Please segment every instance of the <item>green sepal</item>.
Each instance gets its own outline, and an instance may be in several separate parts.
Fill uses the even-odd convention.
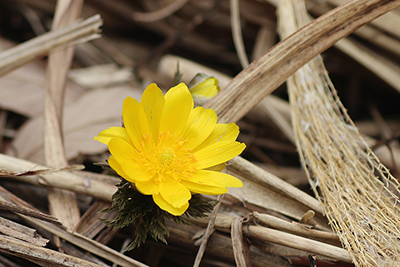
[[[177,63],[177,69],[174,75],[174,82],[173,80],[174,86],[175,86],[181,83],[182,81],[183,73],[180,72],[179,67],[179,60]]]
[[[114,229],[125,227],[134,222],[135,226],[135,238],[128,246],[125,251],[131,250],[145,243],[149,234],[156,241],[161,241],[167,244],[166,237],[170,236],[166,223],[166,219],[172,219],[174,222],[189,225],[188,217],[200,218],[206,216],[206,214],[212,211],[217,201],[209,202],[203,199],[200,195],[194,194],[189,202],[189,207],[183,215],[179,216],[174,216],[158,207],[154,202],[151,195],[144,195],[139,192],[133,184],[121,178],[121,183],[117,186],[118,190],[114,194],[112,198],[113,202],[110,208],[105,209],[100,212],[118,211],[117,215],[112,220],[99,219]]]

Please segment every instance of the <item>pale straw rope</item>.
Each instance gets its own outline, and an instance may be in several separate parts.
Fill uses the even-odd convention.
[[[371,150],[358,132],[339,99],[324,67],[322,59],[319,55],[295,73],[287,82],[292,112],[293,127],[300,157],[309,178],[310,183],[318,199],[325,203],[325,212],[333,229],[339,236],[342,243],[348,250],[356,266],[400,266],[400,221],[398,200],[399,192],[399,184]],[[309,21],[303,0],[281,0],[278,12],[280,32],[283,39]]]

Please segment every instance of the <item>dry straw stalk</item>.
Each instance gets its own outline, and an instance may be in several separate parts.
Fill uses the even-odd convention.
[[[51,50],[59,50],[63,48],[94,39],[99,38],[99,28],[103,23],[100,15],[96,15],[85,20],[77,22],[67,27],[41,35],[17,46],[0,53],[0,77],[13,70],[41,56],[47,55]]]
[[[65,150],[63,141],[62,118],[67,77],[71,65],[74,51],[74,47],[72,46],[60,51],[50,53],[48,59],[46,88],[44,102],[44,123],[43,127],[44,137],[44,156],[46,164],[52,167],[61,168],[68,165],[68,161],[65,154]],[[80,213],[75,193],[65,190],[50,188],[48,194],[49,207],[51,214],[59,218],[69,229],[73,229],[79,221],[80,217]],[[52,25],[52,30],[61,29],[70,25],[77,21],[80,15],[83,3],[82,0],[71,1],[58,0]]]
[[[354,0],[329,12],[297,31],[270,50],[269,52],[251,64],[234,78],[220,93],[205,105],[205,107],[215,109],[217,113],[220,122],[233,122],[237,121],[250,111],[253,107],[285,81],[299,68],[316,56],[330,47],[339,40],[353,32],[361,26],[373,20],[379,16],[399,6],[400,6],[400,0],[389,1],[375,0]]]

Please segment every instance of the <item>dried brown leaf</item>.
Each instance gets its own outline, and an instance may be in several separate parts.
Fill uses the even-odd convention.
[[[34,61],[23,66],[1,77],[0,78],[1,89],[0,92],[0,107],[3,109],[12,111],[28,117],[32,117],[37,116],[43,113],[43,107],[44,89],[46,81],[44,64],[40,61]],[[82,87],[72,82],[68,81],[65,99],[66,103],[74,102],[84,91]],[[0,37],[0,50],[2,51],[10,48],[16,46],[16,44]]]
[[[94,154],[104,152],[108,148],[104,145],[92,139],[101,131],[112,126],[121,126],[122,119],[121,114],[123,101],[128,95],[140,100],[141,95],[140,90],[131,88],[127,86],[120,86],[118,87],[103,89],[94,89],[85,93],[74,103],[69,103],[65,106],[63,123],[65,150],[67,159],[71,159],[76,157],[81,154]],[[16,155],[21,158],[27,159],[34,162],[44,164],[43,149],[43,139],[42,134],[43,116],[37,116],[24,125],[15,139],[12,144],[13,148],[8,151],[7,154]]]

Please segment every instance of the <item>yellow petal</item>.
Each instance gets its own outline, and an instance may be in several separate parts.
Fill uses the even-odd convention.
[[[217,116],[214,110],[210,109],[205,109],[200,107],[193,110],[192,113],[194,113],[193,111],[197,110],[201,111],[198,115],[196,111],[196,116],[186,132],[183,136],[183,140],[187,140],[188,141],[184,144],[184,148],[189,148],[194,149],[204,141],[214,130],[217,123]],[[192,117],[188,120],[191,121]]]
[[[209,170],[217,172],[220,172],[224,170],[226,166],[226,162],[219,164],[205,169],[205,170]]]
[[[133,182],[140,181],[147,181],[152,178],[152,175],[142,167],[136,162],[135,162],[134,158],[137,154],[136,150],[128,143],[124,140],[120,138],[112,138],[109,144],[109,148],[110,152],[121,167],[124,173],[129,177],[129,181]]]
[[[191,125],[195,120],[197,120],[204,110],[204,108],[200,106],[198,107],[194,107],[196,108],[192,109],[189,115],[189,117],[187,121],[187,125]]]
[[[118,137],[123,139],[129,143],[131,142],[125,128],[121,127],[111,127],[109,128],[104,130],[99,133],[98,136],[94,137],[94,140],[96,140],[105,144],[108,145],[111,139],[115,137]]]
[[[135,182],[122,170],[122,168],[119,163],[118,163],[114,157],[110,156],[108,160],[108,163],[113,170],[117,172],[117,174],[124,178],[126,180],[131,182]]]
[[[177,137],[179,137],[186,131],[187,127],[187,122],[189,115],[192,110],[194,106],[193,99],[186,85],[182,83],[172,88],[165,94],[165,101],[161,117],[159,132],[166,132],[168,131],[171,135],[176,134]]]
[[[124,125],[131,140],[135,148],[138,149],[140,148],[140,141],[144,135],[149,135],[150,131],[146,116],[142,107],[137,100],[130,97],[128,97],[124,100],[122,113],[123,117]]]
[[[166,201],[165,201],[161,195],[162,194],[155,194],[157,195],[153,195],[153,199],[156,204],[157,205],[163,210],[164,210],[175,216],[179,216],[183,214],[188,208],[189,207],[189,203],[188,202],[183,205],[180,207],[176,208],[171,205]]]
[[[194,100],[201,99],[205,99],[209,100],[215,96],[220,90],[221,89],[217,86],[214,86],[210,88],[209,89],[207,92],[196,93],[192,93],[193,98]]]
[[[194,155],[198,161],[195,164],[197,169],[203,169],[211,167],[220,164],[229,160],[240,154],[245,148],[245,144],[237,142],[227,141],[222,142],[217,142],[206,147],[201,150],[194,153]]]
[[[196,148],[192,151],[193,153],[202,149],[208,146],[217,142],[231,141],[235,141],[237,137],[239,134],[239,128],[235,123],[232,123],[228,124],[217,124],[215,127],[214,131]]]
[[[210,77],[206,79],[206,80],[190,89],[191,94],[195,97],[213,97],[220,91],[220,87],[218,85],[218,81],[216,78]]]
[[[187,181],[203,185],[206,185],[218,187],[242,187],[243,185],[242,181],[237,178],[225,173],[218,172],[206,170],[200,170],[189,179]]]
[[[160,183],[160,193],[164,200],[174,207],[176,208],[180,207],[190,200],[191,196],[191,194],[189,190],[179,182],[177,182],[170,177],[165,177],[166,181]]]
[[[140,181],[135,182],[136,187],[138,190],[140,192],[145,195],[152,195],[157,194],[160,192],[159,188],[159,184],[156,184],[153,178],[151,180],[143,182],[138,182]]]
[[[142,95],[141,104],[146,115],[150,130],[152,134],[153,138],[157,138],[160,123],[161,115],[165,101],[164,96],[162,92],[155,83],[151,83],[146,89]]]
[[[182,185],[183,185],[189,190],[194,193],[210,195],[218,195],[226,193],[229,190],[225,187],[218,187],[206,185],[199,184],[197,183],[193,183],[189,181],[181,181]]]

